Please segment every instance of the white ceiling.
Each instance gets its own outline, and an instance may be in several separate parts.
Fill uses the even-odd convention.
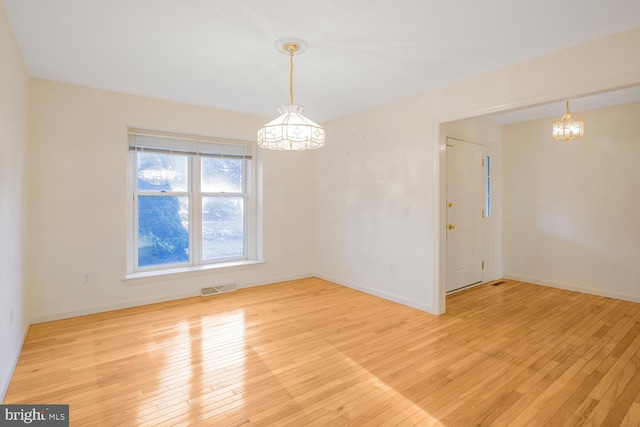
[[[320,122],[418,93],[423,91],[621,31],[640,27],[640,0],[484,0],[327,0],[323,1],[293,0],[2,0],[30,75],[34,77],[271,117],[277,115],[276,106],[288,103],[288,58],[275,50],[274,41],[286,37],[302,38],[310,45],[305,53],[295,58],[294,88],[296,103],[306,106],[307,117]],[[564,112],[562,107],[550,115]]]

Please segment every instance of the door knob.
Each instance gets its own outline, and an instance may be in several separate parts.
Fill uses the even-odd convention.
[[[448,227],[449,230],[451,230],[455,229],[455,225],[451,224],[449,224]]]

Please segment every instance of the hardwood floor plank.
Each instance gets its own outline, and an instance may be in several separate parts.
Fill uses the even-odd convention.
[[[631,383],[640,368],[640,355],[636,347],[636,353],[630,359],[622,358],[613,366],[609,372],[618,372],[615,377],[611,376],[611,382],[607,382],[609,386],[606,391],[602,393],[598,403],[587,419],[585,421],[585,425],[592,426],[598,426],[605,425],[606,419],[613,420],[618,422],[624,418],[629,407],[624,401],[627,397],[624,394],[626,390],[628,394],[637,394],[637,390],[633,390],[638,384]],[[605,382],[607,375],[602,380],[590,395],[592,397],[597,394],[595,392],[600,386],[605,387]],[[621,370],[615,369],[616,365],[619,365],[625,363]],[[626,409],[624,413],[619,412],[622,408]],[[621,405],[615,405],[621,399]],[[606,423],[610,426],[615,424]],[[628,386],[632,387],[628,391]],[[623,362],[626,359],[627,363]]]
[[[640,304],[538,286],[509,280],[498,286],[487,284],[447,297],[447,314],[435,316],[314,278],[248,289],[209,298],[192,298],[39,324],[31,325],[4,403],[69,403],[72,426],[98,425],[115,426],[280,426],[343,425],[354,426],[441,425],[446,427],[476,425],[640,425]]]
[[[588,375],[585,367],[593,355],[593,345],[597,342],[587,339],[579,346],[569,347],[556,357],[556,361],[563,361],[554,370],[537,384],[543,386],[537,389],[542,391],[528,406],[522,413],[512,421],[516,425],[522,424],[523,420],[534,419],[538,425],[548,425],[553,414],[563,406],[577,388],[581,387]],[[587,328],[584,322],[581,326],[585,332],[582,336],[587,337],[599,327],[597,323],[593,328]]]
[[[640,425],[640,404],[634,401],[631,405],[624,418],[620,424],[621,427],[635,427]]]
[[[621,425],[632,405],[640,389],[640,370],[638,370],[639,356],[637,352],[634,357],[635,361],[634,366],[635,370],[632,377],[609,411],[601,425],[604,426],[617,426]]]

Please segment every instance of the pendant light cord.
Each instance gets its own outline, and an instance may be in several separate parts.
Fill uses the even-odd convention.
[[[287,49],[289,50],[290,58],[290,83],[289,87],[290,95],[290,105],[293,105],[294,100],[293,93],[293,60],[294,50],[296,50],[291,48]]]

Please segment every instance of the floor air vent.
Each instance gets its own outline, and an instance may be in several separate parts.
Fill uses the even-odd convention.
[[[210,287],[201,288],[201,297],[216,295],[229,292],[236,291],[237,287],[235,283],[231,283],[229,284],[212,286]]]

